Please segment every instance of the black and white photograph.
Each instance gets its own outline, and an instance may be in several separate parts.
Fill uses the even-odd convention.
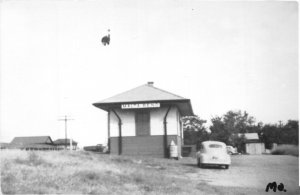
[[[0,172],[1,194],[147,194],[151,195],[178,194],[209,194],[213,195],[234,194],[282,194],[291,195],[300,194],[299,179],[299,67],[298,32],[299,24],[298,1],[258,1],[150,0],[0,0]]]

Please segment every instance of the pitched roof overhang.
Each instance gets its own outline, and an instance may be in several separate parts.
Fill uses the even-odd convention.
[[[94,106],[103,110],[108,111],[111,109],[121,109],[121,105],[124,104],[129,104],[148,103],[160,103],[160,107],[176,106],[179,110],[182,116],[190,116],[194,115],[193,110],[191,105],[191,101],[188,99],[181,99],[179,100],[162,100],[144,101],[133,101],[115,102],[103,103],[99,102],[97,103],[93,103]]]
[[[178,108],[182,116],[189,116],[194,115],[192,108],[190,99],[187,99],[180,96],[158,88],[153,86],[153,82],[148,82],[148,84],[143,85],[124,92],[103,100],[99,102],[92,104],[97,107],[106,111],[115,108],[115,109],[120,108],[122,104],[128,104],[149,103],[160,103],[160,107],[175,106]]]

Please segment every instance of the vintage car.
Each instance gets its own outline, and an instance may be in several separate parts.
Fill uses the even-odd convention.
[[[228,145],[226,146],[227,150],[227,153],[231,155],[233,155],[238,154],[237,150],[238,149],[232,146]]]
[[[196,153],[197,163],[197,164],[199,167],[203,167],[205,165],[220,166],[224,166],[226,170],[227,169],[228,169],[231,163],[231,158],[229,154],[228,156],[226,145],[225,143],[217,141],[205,141],[201,143],[200,149],[201,150]]]
[[[86,146],[82,148],[86,151],[97,152],[105,152],[105,146],[102,145],[102,144],[98,144],[95,146]]]

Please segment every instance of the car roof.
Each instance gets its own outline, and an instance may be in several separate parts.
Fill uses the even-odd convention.
[[[218,144],[224,146],[226,146],[226,144],[222,142],[216,141],[206,141],[202,142],[202,145],[206,145],[204,146],[211,144]]]

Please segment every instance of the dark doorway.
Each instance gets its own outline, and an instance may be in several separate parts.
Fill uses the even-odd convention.
[[[142,111],[137,111],[135,116],[136,130],[136,136],[145,136],[150,135],[150,112],[147,110],[140,110]]]

